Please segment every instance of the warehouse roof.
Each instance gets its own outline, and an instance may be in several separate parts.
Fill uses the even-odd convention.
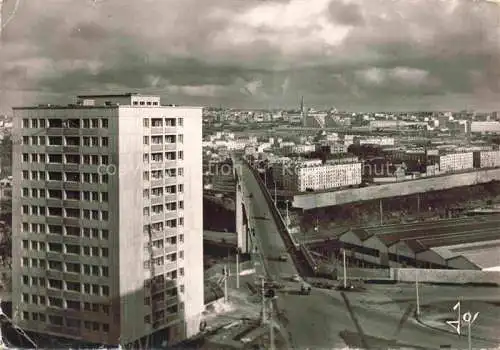
[[[472,263],[484,270],[496,270],[500,268],[500,239],[487,242],[478,242],[467,244],[462,244],[449,246],[445,246],[432,248],[432,250],[447,259],[453,259],[461,256],[468,260]]]
[[[408,224],[358,228],[351,231],[363,241],[370,237],[376,236],[388,247],[400,241],[404,241],[413,250],[417,252],[433,247],[462,244],[481,241],[487,241],[500,239],[500,215],[491,215],[489,216],[482,216],[443,220]]]

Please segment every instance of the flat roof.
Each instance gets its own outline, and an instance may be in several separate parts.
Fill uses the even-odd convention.
[[[128,108],[126,107],[133,108],[174,108],[197,109],[202,109],[205,107],[199,106],[170,105],[144,106],[121,105],[117,103],[112,103],[108,105],[97,105],[87,106],[75,104],[65,105],[52,105],[26,106],[13,107],[12,110],[30,110],[43,109],[41,110],[50,109],[59,109],[63,110],[70,109],[95,109]]]
[[[125,97],[138,96],[142,96],[138,93],[128,92],[129,93],[117,94],[97,94],[81,95],[77,95],[77,98],[95,98],[114,97]],[[147,95],[145,96],[150,96],[148,95]]]

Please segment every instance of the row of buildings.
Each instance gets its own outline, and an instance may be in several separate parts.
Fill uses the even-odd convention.
[[[12,299],[15,323],[24,330],[99,344],[113,345],[127,344],[162,330],[166,342],[173,343],[198,333],[204,309],[202,148],[202,107],[163,106],[159,97],[134,94],[79,96],[75,105],[44,105],[14,108],[12,137],[21,141],[13,144]]]
[[[498,231],[497,227],[500,223],[500,216],[494,215],[486,217],[473,217],[400,225],[393,225],[357,228],[351,229],[339,235],[336,239],[331,241],[332,246],[343,246],[350,261],[355,264],[370,267],[410,267],[446,269],[481,270],[500,270],[500,265]]]

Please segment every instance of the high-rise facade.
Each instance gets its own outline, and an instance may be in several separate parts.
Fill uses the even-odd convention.
[[[34,107],[14,108],[13,136],[16,141],[13,147],[13,318],[20,327],[26,330],[111,345],[128,343],[163,329],[170,343],[198,333],[204,304],[202,222],[202,107],[162,106],[159,97],[134,94],[116,95],[78,96],[77,104],[65,106],[41,105]]]

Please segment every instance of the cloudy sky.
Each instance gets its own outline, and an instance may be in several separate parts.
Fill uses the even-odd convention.
[[[297,106],[302,94],[308,106],[332,106],[346,110],[380,110],[453,109],[500,110],[500,6],[493,2],[469,0],[127,0],[4,0],[3,29],[0,50],[0,113],[8,112],[12,106],[49,102],[71,102],[71,96],[81,93],[134,92],[161,94],[168,103],[256,108]]]

